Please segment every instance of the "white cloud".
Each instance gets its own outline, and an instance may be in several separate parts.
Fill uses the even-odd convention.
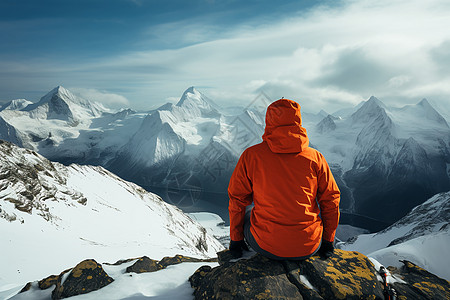
[[[122,108],[131,106],[128,99],[121,95],[111,93],[104,91],[100,91],[95,89],[79,88],[70,88],[70,90],[81,97],[87,99],[91,101],[97,102],[102,104],[109,108]]]
[[[134,108],[143,109],[160,105],[168,99],[178,99],[187,87],[194,85],[221,105],[232,105],[250,103],[262,90],[275,99],[284,97],[307,102],[301,105],[312,112],[321,110],[332,111],[346,104],[352,105],[373,95],[393,106],[394,102],[414,103],[424,97],[434,100],[450,99],[450,92],[441,79],[449,76],[447,68],[449,60],[448,51],[450,43],[450,2],[443,0],[400,0],[358,1],[340,1],[338,6],[322,6],[307,12],[292,15],[259,25],[252,22],[228,30],[218,29],[211,23],[202,24],[200,19],[194,24],[173,23],[158,27],[154,37],[157,41],[164,40],[165,45],[177,45],[179,39],[192,46],[164,50],[132,51],[91,63],[58,66],[52,69],[39,66],[52,80],[64,78],[62,84],[69,86],[95,86],[107,91],[119,87],[125,89],[122,96],[102,97],[104,93],[92,94],[106,102],[125,104],[128,98]],[[142,39],[152,38],[146,31]]]
[[[242,26],[227,34],[227,38],[217,39],[178,49],[130,53],[105,63],[110,69],[128,67],[132,76],[144,76],[149,83],[155,80],[160,84],[146,87],[147,91],[161,99],[180,96],[182,90],[190,85],[207,86],[204,92],[219,96],[218,102],[228,100],[237,104],[253,99],[259,90],[266,89],[268,94],[275,98],[290,95],[295,99],[307,99],[312,109],[332,108],[345,103],[351,104],[375,95],[381,98],[399,93],[399,89],[411,89],[412,85],[418,90],[429,85],[436,75],[435,64],[429,56],[428,52],[450,39],[449,22],[450,7],[441,1],[348,1],[345,5],[335,8],[321,7],[308,14],[257,27]],[[420,96],[409,93],[409,97],[415,98]],[[208,31],[206,36],[210,39],[212,34]],[[435,54],[434,61],[440,57]]]

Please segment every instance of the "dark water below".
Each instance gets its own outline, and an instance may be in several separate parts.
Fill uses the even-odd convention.
[[[229,199],[227,193],[221,193],[207,192],[200,190],[191,189],[187,190],[174,189],[170,189],[166,187],[160,187],[152,186],[150,187],[146,187],[146,189],[162,197],[167,202],[176,206],[186,213],[199,212],[209,212],[217,214],[225,221],[226,225],[229,225],[228,204]],[[377,232],[387,227],[391,224],[362,215],[341,211],[340,224],[346,224],[365,229],[371,232]]]

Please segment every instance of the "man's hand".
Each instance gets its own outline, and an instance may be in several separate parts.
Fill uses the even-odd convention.
[[[242,256],[243,250],[249,251],[248,247],[244,240],[236,241],[231,240],[230,243],[229,247],[231,255],[235,258],[239,258]]]
[[[330,242],[325,240],[322,240],[322,243],[320,248],[318,252],[321,257],[326,259],[332,256],[332,255],[334,251],[334,242]]]

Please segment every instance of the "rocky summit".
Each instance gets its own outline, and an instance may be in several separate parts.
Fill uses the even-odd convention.
[[[349,251],[335,250],[333,256],[326,260],[316,255],[304,261],[274,261],[257,254],[248,259],[233,260],[228,251],[219,252],[219,260],[220,266],[213,268],[206,266],[201,267],[191,276],[189,280],[194,290],[195,299],[340,299],[385,299],[383,282],[373,263],[364,254]],[[390,268],[391,272],[389,278],[392,286],[397,292],[398,299],[450,299],[450,283],[422,269],[410,262],[405,261],[403,267],[398,269]]]

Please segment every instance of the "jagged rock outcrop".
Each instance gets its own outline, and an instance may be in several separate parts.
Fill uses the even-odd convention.
[[[258,254],[248,259],[242,259],[237,261],[231,260],[227,250],[219,254],[219,267],[213,268],[206,266],[201,267],[191,276],[189,280],[194,290],[195,299],[384,299],[382,284],[373,263],[365,256],[357,252],[336,250],[331,258],[323,260],[318,255],[303,261],[278,261],[270,260]],[[449,293],[450,283],[416,266],[410,262],[404,261],[404,268],[396,269],[393,278],[395,282],[394,288],[398,289],[399,299],[449,299]]]

